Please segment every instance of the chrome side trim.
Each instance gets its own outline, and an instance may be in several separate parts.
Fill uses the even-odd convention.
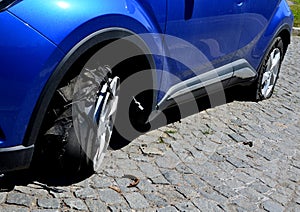
[[[225,65],[216,69],[210,71],[199,75],[187,80],[181,82],[171,87],[167,92],[160,102],[156,105],[158,109],[163,103],[178,97],[186,94],[200,89],[204,89],[208,86],[218,83],[220,83],[225,80],[232,78],[236,78],[244,80],[249,79],[256,77],[257,73],[253,67],[244,59],[241,59]]]
[[[231,63],[234,70],[234,75],[232,76],[241,79],[247,79],[256,77],[257,73],[255,69],[244,59],[240,59],[240,60],[235,61]]]

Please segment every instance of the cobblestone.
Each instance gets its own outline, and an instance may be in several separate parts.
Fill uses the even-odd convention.
[[[60,207],[60,201],[57,199],[49,199],[43,198],[45,199],[38,199],[37,203],[38,205],[39,206],[43,208],[50,209],[59,209]]]
[[[72,198],[67,198],[69,199],[64,199],[64,202],[69,208],[77,210],[87,210],[87,207],[84,202],[80,199]]]
[[[104,190],[99,190],[100,195],[100,199],[104,202],[108,204],[120,204],[124,201],[121,195],[118,193],[110,189],[102,189]]]
[[[87,199],[85,202],[88,207],[88,210],[91,212],[95,212],[106,211],[107,209],[107,205],[106,207],[105,203],[102,202],[97,200],[91,199]]]
[[[282,212],[284,211],[284,207],[278,203],[277,203],[273,201],[268,200],[268,201],[263,202],[262,205],[265,210],[269,212]]]
[[[273,98],[257,103],[236,101],[197,113],[172,124],[155,130],[137,138],[128,146],[120,150],[108,152],[104,160],[103,167],[101,171],[80,182],[61,185],[60,181],[56,187],[42,186],[34,180],[27,182],[18,183],[10,190],[1,189],[0,196],[0,211],[33,211],[37,212],[70,211],[176,211],[300,211],[300,93],[299,89],[300,69],[299,61],[300,55],[300,37],[294,37],[285,59]],[[140,182],[135,188],[126,187],[131,181],[122,176],[133,175],[139,178]],[[120,189],[120,194],[109,187],[114,186]],[[242,144],[249,141],[253,143],[253,147]]]
[[[149,203],[148,202],[145,198],[145,197],[140,194],[140,193],[132,192],[134,193],[130,193],[124,194],[124,195],[127,201],[131,207],[131,208],[136,209],[143,209],[149,207]]]
[[[167,200],[155,194],[151,193],[147,194],[145,194],[145,198],[150,202],[153,204],[154,204],[155,207],[164,207],[168,206]]]
[[[27,194],[19,193],[12,193],[8,194],[6,202],[9,204],[13,204],[17,205],[30,207],[34,205],[35,204],[35,200],[34,197],[26,195]]]
[[[85,199],[89,198],[93,198],[97,197],[97,195],[94,189],[90,188],[85,188],[78,190],[75,192],[75,196],[78,198]]]

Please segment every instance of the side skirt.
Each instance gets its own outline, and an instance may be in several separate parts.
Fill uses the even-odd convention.
[[[156,109],[162,110],[174,106],[174,104],[178,104],[190,101],[191,95],[196,98],[207,95],[207,90],[217,92],[225,89],[224,85],[231,79],[235,82],[239,81],[243,82],[247,82],[256,78],[257,74],[256,70],[244,59],[240,59],[231,63],[210,71],[194,77],[190,79],[186,80],[175,85],[170,88],[162,99],[157,105]]]

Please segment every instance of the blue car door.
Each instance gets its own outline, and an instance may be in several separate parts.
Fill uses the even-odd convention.
[[[243,1],[239,0],[226,0],[222,1],[218,0],[168,0],[167,19],[165,42],[167,47],[167,54],[170,59],[168,61],[169,72],[173,76],[163,83],[162,88],[165,92],[172,86],[180,82],[188,79],[192,77],[222,66],[232,62],[234,56],[238,48],[243,21]],[[164,76],[164,79],[169,78]]]

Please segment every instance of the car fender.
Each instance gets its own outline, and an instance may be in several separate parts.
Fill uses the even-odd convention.
[[[293,15],[286,1],[280,1],[282,2],[278,5],[277,9],[272,17],[268,26],[263,33],[259,39],[259,40],[256,45],[256,46],[248,57],[248,61],[252,64],[255,69],[258,70],[261,64],[257,61],[261,61],[273,41],[273,39],[279,35],[283,30],[287,30],[288,31],[290,36],[293,34],[291,33],[292,29],[290,26],[294,25],[293,24]],[[289,43],[290,39],[288,39]]]
[[[154,18],[142,5],[135,1],[127,0],[121,0],[110,2],[104,2],[100,5],[98,0],[84,1],[78,1],[74,0],[64,1],[52,1],[42,2],[35,0],[27,0],[15,5],[8,10],[17,17],[40,33],[56,46],[60,51],[65,53],[65,57],[63,57],[57,67],[47,76],[48,80],[43,80],[35,79],[32,87],[29,92],[33,91],[40,94],[38,99],[32,99],[27,103],[33,106],[31,111],[32,117],[28,123],[22,123],[27,126],[26,135],[23,127],[24,134],[23,145],[28,146],[34,144],[47,107],[51,98],[57,86],[57,82],[60,82],[68,67],[75,61],[74,58],[78,58],[82,50],[81,47],[87,48],[91,44],[84,43],[93,40],[93,42],[102,42],[108,34],[115,36],[130,35],[127,33],[136,34],[151,33],[154,40],[150,42],[158,46],[162,46],[160,42],[161,37],[157,35],[161,32],[158,22]],[[22,118],[26,112],[18,115]],[[56,12],[59,10],[64,10],[61,12]],[[50,66],[46,62],[45,66]],[[22,141],[17,141],[17,143],[22,143]],[[54,62],[49,60],[48,62]]]

